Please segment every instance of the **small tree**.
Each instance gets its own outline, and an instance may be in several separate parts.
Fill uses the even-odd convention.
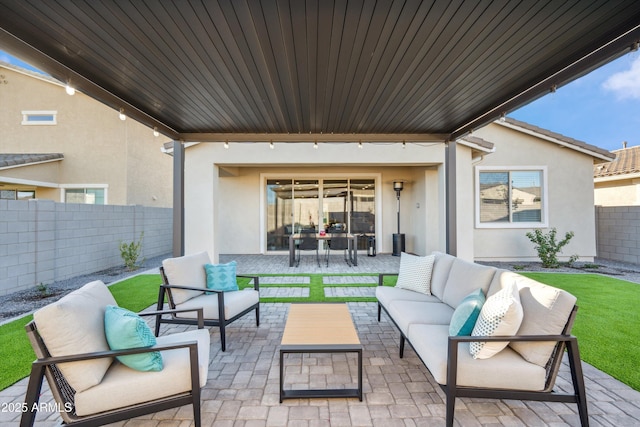
[[[564,239],[559,242],[556,241],[557,230],[553,228],[545,235],[540,229],[536,229],[532,232],[527,232],[526,235],[535,246],[535,248],[544,268],[558,268],[560,264],[557,257],[558,253],[562,252],[562,248],[568,244],[570,240],[575,234],[571,231],[566,233]]]
[[[137,263],[142,251],[143,232],[140,233],[140,239],[136,242],[135,240],[128,243],[124,242],[120,242],[119,248],[121,253],[121,257],[123,260],[128,271],[132,271],[137,269],[138,267]],[[140,261],[141,263],[144,259]]]

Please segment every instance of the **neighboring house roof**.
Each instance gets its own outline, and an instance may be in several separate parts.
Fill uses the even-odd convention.
[[[640,145],[613,151],[612,153],[616,156],[615,160],[594,166],[594,178],[599,178],[624,175],[640,173]]]
[[[0,169],[4,169],[17,167],[53,161],[58,161],[64,159],[64,155],[61,153],[38,153],[22,154],[16,153],[18,154],[0,154]]]
[[[497,124],[537,136],[541,138],[592,156],[594,159],[602,161],[610,161],[615,158],[615,154],[601,148],[573,138],[524,122],[509,117],[505,117],[495,122]]]

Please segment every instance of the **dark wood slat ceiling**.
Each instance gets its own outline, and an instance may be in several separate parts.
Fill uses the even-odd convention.
[[[523,0],[519,1],[393,0],[183,0],[177,1],[117,0],[0,0],[0,48],[24,59],[62,81],[69,81],[79,89],[151,126],[156,126],[172,137],[224,134],[394,134],[417,134],[456,137],[547,92],[553,84],[559,86],[629,50],[640,37],[640,2],[636,0]]]

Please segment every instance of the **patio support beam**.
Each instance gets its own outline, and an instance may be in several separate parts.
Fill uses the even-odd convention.
[[[338,133],[181,133],[180,138],[186,142],[275,142],[319,142],[370,142],[394,142],[398,143],[403,142],[442,142],[449,138],[448,134],[413,133],[409,134],[378,134]]]
[[[456,177],[457,171],[457,143],[454,141],[449,141],[445,147],[445,185],[446,189],[445,193],[446,205],[446,253],[455,256],[457,255],[457,194],[456,189],[457,181]]]
[[[184,144],[180,141],[174,140],[173,143],[173,257],[179,257],[183,255],[185,250],[184,229],[184,179],[185,149]]]

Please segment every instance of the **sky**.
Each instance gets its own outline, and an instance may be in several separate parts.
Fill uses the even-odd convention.
[[[628,147],[640,145],[640,50],[625,55],[558,89],[555,93],[550,93],[506,115],[528,123],[596,146],[610,151],[621,149],[625,140]],[[26,68],[33,69],[30,65],[0,50],[0,60]]]

